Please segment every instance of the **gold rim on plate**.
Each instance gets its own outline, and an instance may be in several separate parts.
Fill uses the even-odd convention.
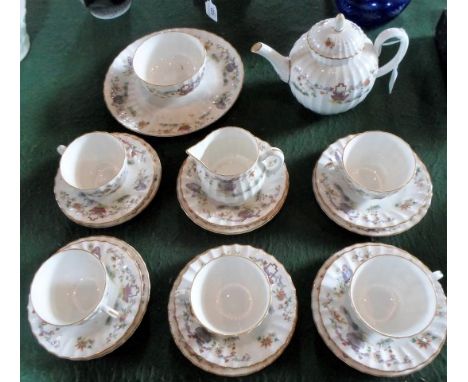
[[[62,209],[59,202],[54,188],[55,199],[61,210],[67,218],[77,224],[91,228],[107,228],[119,225],[130,220],[142,212],[150,203],[154,198],[160,186],[162,175],[162,166],[157,152],[144,140],[134,135],[126,133],[111,133],[117,137],[122,136],[128,139],[137,141],[145,147],[152,159],[153,169],[153,178],[147,193],[136,206],[119,218],[105,223],[94,223],[84,222],[72,216],[66,209]]]
[[[317,176],[318,163],[321,157],[318,160],[314,167],[312,178],[312,183],[313,189],[317,202],[324,213],[333,221],[340,226],[350,231],[366,236],[389,236],[401,233],[413,227],[420,222],[427,212],[430,206],[433,194],[432,189],[432,181],[429,173],[425,165],[416,153],[413,152],[417,163],[422,169],[426,175],[431,186],[431,191],[427,194],[426,198],[417,212],[412,215],[409,219],[402,221],[393,225],[388,225],[384,227],[374,227],[376,228],[364,227],[345,220],[329,207],[319,191]],[[321,156],[330,149],[330,147],[337,144],[341,141],[351,140],[357,134],[351,134],[334,142],[325,149]],[[413,223],[407,227],[402,228],[403,225],[409,223]]]
[[[295,315],[290,332],[284,343],[276,352],[265,359],[250,366],[237,368],[227,367],[223,367],[207,361],[194,352],[185,341],[179,329],[179,324],[175,315],[175,293],[181,282],[183,276],[194,262],[198,261],[200,257],[220,247],[216,247],[208,250],[196,256],[190,261],[185,266],[180,272],[174,283],[170,293],[168,305],[168,315],[171,333],[175,343],[184,356],[194,365],[203,370],[221,376],[236,377],[249,375],[261,370],[274,362],[278,358],[279,358],[289,344],[296,328],[298,312],[298,305],[296,292],[291,277],[282,264],[273,256],[260,249],[265,254],[275,260],[279,267],[283,268],[296,298],[296,306]],[[245,246],[238,244],[231,244],[233,245]]]
[[[261,227],[271,221],[279,212],[282,208],[284,204],[289,191],[289,174],[285,164],[283,168],[285,173],[285,185],[284,190],[281,196],[278,200],[275,206],[268,214],[254,222],[247,224],[241,224],[233,226],[224,226],[212,223],[206,221],[190,208],[183,195],[182,188],[182,173],[189,162],[189,158],[186,158],[179,171],[177,183],[177,195],[180,206],[188,218],[194,223],[205,230],[215,233],[227,235],[236,235],[251,232]]]
[[[132,259],[136,264],[142,287],[141,292],[140,304],[132,322],[127,328],[127,329],[122,335],[120,339],[115,342],[109,347],[99,352],[87,357],[64,357],[52,352],[46,348],[43,348],[51,354],[60,358],[75,361],[85,361],[100,358],[112,352],[124,344],[133,334],[139,326],[146,312],[150,296],[151,287],[149,273],[145,263],[143,259],[136,249],[127,243],[114,237],[108,236],[89,236],[91,237],[82,238],[69,243],[56,251],[59,252],[66,249],[69,249],[73,246],[87,242],[95,241],[114,245],[126,252],[130,259]],[[35,334],[34,337],[38,340]]]
[[[324,263],[317,273],[312,285],[312,295],[311,304],[314,322],[319,333],[326,345],[335,355],[339,359],[349,366],[363,373],[381,377],[395,377],[407,375],[420,370],[429,364],[439,355],[445,344],[446,340],[446,332],[437,350],[425,361],[414,367],[398,371],[384,371],[366,366],[354,360],[338,347],[329,335],[322,318],[320,310],[319,298],[323,279],[326,273],[333,263],[344,255],[355,250],[355,249],[369,246],[390,248],[401,252],[406,255],[423,268],[427,272],[431,273],[427,266],[414,256],[403,250],[397,247],[381,243],[366,242],[366,243],[356,244],[345,248],[331,255]]]

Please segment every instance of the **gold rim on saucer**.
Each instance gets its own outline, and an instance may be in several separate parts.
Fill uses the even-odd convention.
[[[291,329],[283,345],[273,354],[261,361],[247,367],[241,367],[237,368],[229,367],[222,367],[205,360],[193,351],[185,341],[179,329],[179,324],[175,315],[175,293],[181,282],[182,278],[189,268],[191,264],[199,260],[200,257],[206,254],[216,248],[212,248],[196,256],[189,262],[185,266],[180,272],[174,283],[169,296],[168,309],[168,315],[171,333],[175,343],[184,356],[195,366],[207,372],[221,376],[227,376],[232,377],[249,375],[259,371],[273,363],[283,352],[288,345],[295,331],[297,320],[297,299],[294,318]],[[277,261],[278,266],[282,267],[289,280],[292,287],[295,291],[294,285],[290,276],[282,264],[271,255],[270,256]]]
[[[229,235],[236,235],[251,232],[261,227],[269,222],[277,215],[284,205],[289,189],[289,174],[285,163],[283,166],[284,176],[284,189],[281,195],[276,202],[272,210],[265,215],[247,224],[243,223],[232,225],[225,225],[225,226],[207,221],[201,217],[198,213],[191,208],[184,196],[182,190],[183,186],[182,182],[183,175],[187,168],[191,164],[193,159],[189,157],[185,159],[185,160],[179,170],[177,182],[177,195],[180,206],[188,218],[195,224],[208,231],[220,234]],[[257,138],[260,143],[269,146],[267,143]]]
[[[83,357],[70,357],[62,356],[52,352],[48,349],[44,347],[45,350],[57,357],[74,361],[84,361],[102,357],[112,352],[125,343],[133,334],[140,324],[146,312],[149,300],[151,287],[150,283],[149,272],[143,259],[139,253],[131,246],[127,243],[114,237],[106,236],[93,236],[76,240],[57,250],[57,252],[67,249],[69,249],[87,242],[100,242],[110,244],[118,247],[125,252],[129,259],[133,260],[136,266],[141,285],[141,293],[140,302],[132,322],[122,334],[120,338],[109,347],[89,356]]]
[[[323,280],[325,275],[335,262],[344,255],[355,250],[355,249],[372,246],[373,247],[385,247],[402,253],[412,261],[421,267],[427,272],[432,272],[418,259],[404,250],[390,245],[379,243],[368,242],[368,243],[355,244],[335,253],[327,259],[317,273],[312,286],[312,297],[311,301],[313,317],[316,327],[320,335],[327,346],[338,358],[349,366],[363,373],[381,377],[394,377],[407,375],[422,369],[433,361],[439,354],[443,348],[446,341],[446,330],[444,336],[435,352],[426,360],[415,366],[397,371],[387,371],[369,367],[353,359],[337,346],[330,336],[325,326],[319,307],[319,297]],[[444,301],[446,301],[445,294]]]
[[[115,226],[121,224],[130,220],[142,212],[154,198],[159,188],[161,180],[162,174],[161,162],[157,153],[149,144],[142,139],[134,135],[126,133],[113,133],[111,134],[117,137],[122,137],[131,140],[136,141],[146,148],[146,150],[152,159],[153,169],[153,178],[146,194],[139,202],[139,203],[122,216],[114,220],[102,223],[92,223],[78,219],[71,214],[69,212],[66,208],[62,208],[56,193],[55,186],[54,189],[55,198],[61,210],[65,215],[69,219],[77,224],[92,228],[106,228]]]
[[[399,222],[393,225],[387,225],[383,227],[376,227],[374,228],[366,227],[346,221],[328,206],[318,188],[317,181],[317,174],[318,160],[314,167],[312,178],[313,191],[316,198],[317,202],[322,210],[330,219],[343,228],[355,233],[366,236],[372,236],[376,237],[396,235],[410,229],[420,222],[427,212],[430,206],[432,198],[432,187],[421,206],[410,218]],[[426,175],[430,184],[432,184],[430,175],[425,165],[414,151],[413,151],[417,164]],[[328,146],[324,153],[333,145],[334,145],[341,141],[349,140],[356,135],[352,134],[339,140]]]

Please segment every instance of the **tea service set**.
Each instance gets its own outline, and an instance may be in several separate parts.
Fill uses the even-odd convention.
[[[365,373],[383,376],[407,375],[429,364],[442,349],[446,335],[446,297],[438,281],[443,274],[430,271],[417,258],[396,247],[375,243],[364,243],[343,249],[329,258],[318,272],[312,287],[312,312],[317,329],[327,346],[345,363]],[[210,249],[192,259],[177,276],[169,296],[168,317],[171,333],[178,348],[195,366],[212,373],[227,376],[240,376],[257,372],[275,361],[289,344],[297,322],[297,298],[293,281],[283,265],[274,256],[252,246],[233,244]],[[35,274],[30,290],[28,314],[33,333],[44,348],[61,359],[86,360],[102,357],[123,344],[138,327],[146,311],[150,294],[150,277],[142,256],[130,245],[111,236],[92,236],[69,243],[45,261]],[[113,61],[104,80],[104,97],[111,114],[125,127],[142,134],[164,137],[183,135],[200,129],[216,121],[233,105],[241,90],[244,73],[241,58],[229,42],[209,32],[184,27],[152,33],[127,46]],[[431,203],[432,185],[427,168],[404,140],[384,131],[369,131],[339,139],[324,151],[313,170],[312,185],[317,202],[327,216],[346,229],[367,236],[395,235],[412,227],[424,217]],[[187,157],[180,169],[177,181],[177,196],[182,209],[191,221],[208,231],[228,235],[247,233],[268,223],[282,207],[288,193],[289,177],[283,152],[240,127],[230,126],[217,129],[186,151]],[[354,107],[367,96],[376,78],[391,71],[390,91],[396,78],[397,68],[408,47],[408,37],[402,29],[384,30],[373,45],[360,28],[340,15],[317,23],[297,41],[287,59],[262,43],[255,44],[251,50],[267,58],[303,105],[324,115],[342,112]],[[95,131],[78,137],[67,146],[59,146],[60,162],[53,191],[61,211],[72,221],[93,228],[110,227],[132,219],[152,201],[160,185],[162,169],[158,155],[150,145],[136,135]],[[397,54],[389,63],[378,69],[378,55],[383,44],[396,37],[401,43]]]

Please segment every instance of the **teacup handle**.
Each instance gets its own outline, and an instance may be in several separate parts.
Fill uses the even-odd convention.
[[[102,307],[102,310],[107,314],[112,317],[117,319],[121,317],[121,313],[114,309],[106,305]]]
[[[63,145],[59,145],[57,148],[57,152],[61,155],[63,155],[63,154],[65,151],[67,147],[68,146]]]
[[[264,153],[260,155],[259,162],[262,163],[262,164],[266,171],[267,175],[273,174],[279,170],[283,166],[284,162],[284,155],[282,151],[278,148],[275,147],[270,149]],[[276,157],[277,159],[274,163],[274,164],[270,166],[265,163],[271,157]]]
[[[434,281],[437,281],[443,278],[444,276],[442,272],[440,271],[435,271],[433,272],[432,273],[432,277]]]

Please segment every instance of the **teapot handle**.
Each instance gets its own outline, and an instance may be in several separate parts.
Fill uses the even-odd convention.
[[[380,33],[377,37],[374,43],[374,47],[378,56],[380,56],[381,50],[383,45],[389,45],[394,43],[399,42],[400,44],[398,51],[394,57],[387,63],[378,69],[376,77],[382,76],[392,71],[392,73],[389,84],[389,93],[391,93],[398,74],[398,66],[404,57],[407,51],[409,43],[409,38],[406,32],[401,28],[389,28]],[[391,43],[387,41],[394,38],[398,40]]]

